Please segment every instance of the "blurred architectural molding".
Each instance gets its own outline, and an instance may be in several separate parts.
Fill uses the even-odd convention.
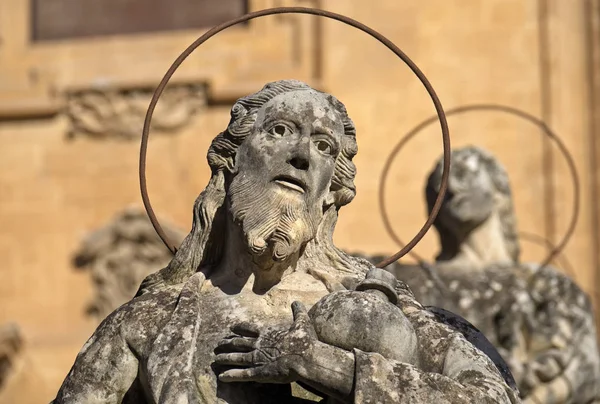
[[[172,61],[189,45],[209,28],[132,33],[38,41],[34,39],[33,0],[14,0],[0,3],[0,78],[0,120],[38,119],[67,114],[71,123],[70,131],[98,136],[114,124],[118,137],[127,137],[137,125],[111,110],[124,102],[130,106],[150,97]],[[170,128],[184,123],[184,117],[197,107],[200,97],[207,105],[228,103],[261,87],[266,82],[283,77],[294,77],[320,89],[321,67],[322,18],[302,15],[285,15],[260,18],[228,29],[209,41],[190,56],[173,77],[171,84],[175,93],[188,91],[194,93],[189,105],[179,102],[172,115],[156,117],[157,125]],[[302,6],[320,8],[320,0],[248,0],[246,6],[248,12],[279,6]],[[118,123],[108,124],[105,120],[116,116]],[[206,89],[201,98],[196,92],[200,88]]]
[[[68,93],[66,99],[65,113],[69,122],[69,137],[86,136],[97,138],[113,137],[126,140],[138,139],[142,130],[147,108],[152,97],[154,89],[146,86],[146,88],[125,89],[91,90]],[[153,132],[164,133],[174,133],[192,121],[199,111],[206,106],[206,93],[204,85],[184,84],[179,84],[167,88],[163,94],[153,116],[152,125]]]

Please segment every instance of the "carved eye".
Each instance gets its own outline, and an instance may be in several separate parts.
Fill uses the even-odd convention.
[[[314,142],[317,148],[321,153],[329,155],[333,154],[333,148],[331,144],[328,141],[320,139],[318,139],[314,141]]]
[[[267,132],[274,136],[281,137],[291,134],[291,130],[287,125],[281,124],[276,124]]]

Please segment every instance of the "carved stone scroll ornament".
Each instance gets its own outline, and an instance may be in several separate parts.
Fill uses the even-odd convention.
[[[86,136],[97,138],[113,138],[125,140],[138,140],[142,130],[146,112],[149,103],[154,89],[149,87],[134,89],[93,89],[67,93],[66,98],[66,109],[65,113],[69,122],[68,137]],[[173,133],[179,130],[192,121],[194,117],[206,104],[206,93],[205,86],[201,84],[173,84],[166,89],[162,98],[156,109],[152,124],[152,130],[161,133]]]
[[[77,267],[89,271],[94,285],[95,295],[89,306],[89,313],[99,319],[103,319],[114,310],[134,296],[140,284],[145,277],[165,266],[172,258],[171,252],[164,246],[154,230],[143,208],[130,207],[116,215],[112,221],[104,227],[93,232],[84,240],[76,254],[74,261]],[[170,226],[166,229],[175,242],[181,242],[185,236],[184,232]]]

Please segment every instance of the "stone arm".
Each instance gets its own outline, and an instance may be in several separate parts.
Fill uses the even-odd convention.
[[[309,318],[300,304],[296,303],[293,307],[295,323],[290,329],[259,335],[258,330],[240,328],[237,332],[246,336],[223,340],[219,348],[227,348],[227,353],[218,354],[215,361],[223,365],[250,367],[227,370],[219,375],[219,381],[228,382],[287,383],[296,381],[344,403],[364,404],[371,403],[447,403],[474,402],[494,404],[520,403],[517,393],[508,386],[491,360],[467,341],[462,335],[436,320],[435,316],[421,307],[409,307],[411,321],[420,341],[419,351],[420,363],[413,365],[389,359],[377,353],[368,353],[355,349],[351,352],[317,340]]]
[[[473,402],[494,404],[505,403],[520,403],[518,396],[504,381],[491,362],[479,351],[474,348],[461,336],[453,336],[447,354],[439,361],[444,363],[441,373],[426,370],[422,367],[387,359],[380,354],[363,352],[357,349],[350,353],[339,348],[324,344],[317,345],[308,366],[299,371],[299,381],[342,402],[358,404],[379,403],[444,403]]]
[[[120,331],[120,325],[127,312],[118,310],[105,319],[86,343],[78,355],[74,364],[59,390],[57,397],[51,404],[69,404],[73,403],[100,404],[116,404],[121,403],[125,395],[136,378],[138,371],[138,362]]]
[[[477,352],[467,352],[475,349],[465,346],[465,341],[458,338],[453,341],[445,359],[446,363],[442,373],[428,372],[414,365],[387,360],[378,354],[355,351],[356,361],[355,403],[369,403],[373,402],[388,403],[408,402],[423,403],[435,402],[440,403],[474,402],[495,404],[500,403],[520,403],[518,397],[494,372],[485,361],[481,361],[481,354]],[[373,397],[378,397],[377,401],[371,401]]]
[[[455,324],[451,326],[447,322],[451,320],[457,321],[457,316],[439,309],[436,315],[412,299],[412,294],[405,284],[399,282],[396,286],[400,301],[398,305],[412,324],[419,341],[418,346],[420,361],[414,365],[387,358],[377,353],[367,353],[355,348],[352,353],[319,342],[310,351],[309,366],[300,369],[300,380],[311,387],[345,402],[369,403],[375,398],[375,402],[390,403],[402,402],[411,398],[417,402],[446,402],[519,403],[518,391],[507,367],[501,358],[493,358],[497,353],[482,334],[461,318],[461,326],[468,324],[471,328],[467,333]],[[474,343],[492,352],[475,348]],[[474,341],[468,341],[466,334]]]
[[[574,402],[587,402],[591,400],[600,400],[600,356],[598,350],[595,324],[592,305],[587,295],[569,278],[550,267],[539,268],[530,264],[529,269],[531,273],[528,284],[528,290],[535,307],[534,313],[529,313],[526,319],[528,329],[532,330],[528,343],[528,361],[524,362],[520,378],[520,385],[526,402],[556,404]]]
[[[354,403],[394,403],[403,402],[426,403],[432,402],[441,403],[473,402],[484,403],[520,403],[517,393],[508,386],[490,359],[466,340],[462,335],[434,319],[432,315],[421,308],[414,307],[408,316],[415,328],[419,341],[420,362],[417,366],[387,359],[376,353],[367,353],[355,350],[355,362]]]
[[[460,348],[464,341],[455,341],[455,345],[448,353],[448,360],[452,362],[445,370],[443,374],[425,371],[418,366],[387,359],[380,354],[363,352],[357,349],[350,353],[326,344],[317,350],[319,354],[306,371],[299,373],[299,381],[322,393],[335,398],[341,402],[359,404],[379,403],[383,404],[408,403],[428,403],[432,402],[443,403],[474,402],[494,404],[503,403],[520,403],[517,394],[504,384],[501,378],[490,378],[489,369],[478,369],[479,352],[470,355]]]

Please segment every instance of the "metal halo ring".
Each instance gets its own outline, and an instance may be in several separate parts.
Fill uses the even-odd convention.
[[[516,108],[497,104],[474,104],[453,108],[446,111],[446,116],[457,115],[462,113],[480,110],[502,112],[517,116],[532,123],[542,129],[544,134],[554,141],[565,158],[573,181],[573,205],[572,216],[566,232],[561,241],[553,247],[549,254],[543,262],[541,266],[545,266],[551,262],[564,248],[573,234],[578,220],[580,205],[580,185],[578,173],[571,155],[564,144],[556,134],[541,120],[528,113]],[[385,203],[385,185],[392,163],[399,152],[406,144],[422,130],[433,122],[435,122],[435,117],[430,117],[416,126],[403,137],[392,150],[387,159],[382,172],[379,188],[379,201],[380,213],[386,230],[392,239],[400,246],[405,245],[394,231],[388,216]],[[426,262],[415,252],[411,251],[410,254],[421,263]]]
[[[451,147],[450,143],[448,126],[442,105],[433,88],[425,76],[409,57],[402,52],[397,46],[383,35],[359,22],[342,15],[319,9],[299,7],[277,7],[249,13],[237,18],[230,20],[212,28],[196,40],[180,54],[168,70],[156,89],[150,102],[145,118],[142,134],[139,166],[140,188],[145,209],[154,228],[163,242],[173,254],[177,251],[176,246],[169,242],[168,238],[159,223],[151,206],[147,191],[145,170],[148,138],[152,116],[158,100],[169,80],[181,64],[194,50],[213,36],[231,26],[263,16],[278,14],[294,13],[315,15],[339,21],[365,32],[383,44],[403,61],[419,79],[426,89],[434,104],[439,121],[441,126],[445,161],[443,167],[442,182],[439,193],[428,219],[415,237],[398,252],[376,266],[382,268],[397,260],[411,250],[422,238],[432,225],[441,207],[446,192],[449,173]]]

